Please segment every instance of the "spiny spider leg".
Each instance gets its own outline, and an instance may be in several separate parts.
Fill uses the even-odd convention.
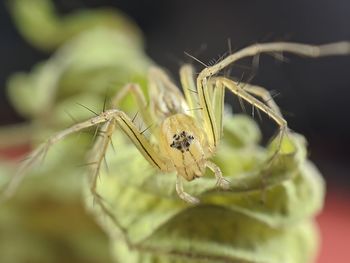
[[[71,127],[67,129],[57,133],[52,136],[44,143],[37,147],[28,157],[21,165],[15,174],[11,178],[5,187],[2,196],[3,199],[7,199],[12,196],[17,187],[30,168],[42,157],[44,157],[51,146],[62,140],[69,135],[77,132],[84,129],[98,125],[112,119],[115,113],[112,109],[104,112],[100,115],[92,118],[86,121],[76,124]]]
[[[97,196],[96,188],[97,186],[97,181],[101,165],[102,162],[104,158],[108,147],[111,140],[111,137],[115,129],[115,121],[116,120],[112,119],[108,121],[101,127],[100,131],[100,135],[96,140],[92,149],[90,153],[89,161],[92,165],[90,167],[91,172],[91,176],[90,189],[95,200]],[[97,159],[95,159],[96,157],[97,155]]]
[[[262,87],[241,82],[241,86],[243,90],[247,91],[249,93],[261,98],[263,102],[267,105],[276,113],[280,116],[282,117],[282,115],[279,108],[275,102],[269,91]]]
[[[233,81],[229,79],[222,77],[216,77],[215,79],[218,87],[223,87],[228,88],[231,92],[240,97],[249,103],[253,106],[261,110],[266,113],[269,117],[273,119],[279,127],[279,134],[278,143],[276,151],[270,159],[273,160],[280,150],[284,134],[286,133],[287,129],[287,123],[285,119],[281,116],[278,108],[275,109],[274,101],[270,99],[268,103],[273,107],[271,107],[260,101],[250,94],[244,89],[239,86]],[[262,90],[258,90],[260,95],[261,91]],[[250,89],[253,90],[255,89]]]
[[[201,71],[197,79],[197,86],[200,86],[202,81],[207,78],[216,74],[229,65],[245,57],[249,57],[254,56],[261,53],[267,53],[286,52],[291,53],[302,56],[318,58],[317,57],[340,55],[348,55],[350,52],[350,42],[340,42],[322,45],[312,45],[296,43],[286,42],[275,42],[273,43],[269,43],[257,44],[249,46],[238,51],[230,55],[221,61],[214,65],[206,68]]]
[[[153,117],[148,109],[148,105],[145,97],[143,92],[138,84],[132,83],[125,85],[112,99],[112,108],[119,108],[121,102],[127,95],[132,94],[136,102],[136,104],[144,122],[148,125],[154,123]]]
[[[14,176],[10,180],[4,191],[3,197],[7,198],[11,196],[23,177],[30,168],[37,162],[40,157],[45,155],[49,148],[69,135],[90,127],[103,123],[110,122],[113,128],[113,124],[114,120],[116,123],[131,140],[148,162],[155,167],[163,171],[167,171],[167,164],[160,158],[151,145],[144,136],[137,128],[129,117],[123,112],[116,109],[110,109],[103,112],[100,115],[83,122],[74,125],[67,129],[57,133],[48,139],[48,141],[39,146],[22,165]]]
[[[198,124],[203,124],[203,119],[204,117],[202,112],[208,107],[208,103],[203,107],[201,103],[202,102],[201,97],[203,99],[198,91],[197,87],[195,86],[194,75],[194,71],[192,66],[188,65],[183,65],[180,70],[180,74],[182,86],[187,101],[190,107],[195,107],[189,113],[197,120]],[[215,119],[216,127],[217,131],[215,132],[219,141],[222,136],[223,132],[223,123],[224,101],[224,88],[219,88],[214,85],[216,85],[215,81],[209,83],[208,94],[208,98],[211,98],[212,106],[214,108],[213,113]],[[230,183],[223,177],[220,169],[217,165],[212,162],[207,160],[206,163],[206,167],[213,171],[215,176],[217,180],[217,186],[225,190],[230,188]],[[208,148],[211,156],[214,152],[215,148]],[[208,129],[208,127],[205,127],[205,121],[203,129]]]
[[[261,98],[264,103],[265,104],[278,115],[283,119],[282,113],[281,112],[279,108],[275,102],[269,91],[262,87],[245,83],[242,83],[242,89],[243,89],[249,93]],[[287,136],[289,131],[287,127],[285,127],[284,133],[280,133],[279,136],[279,140],[277,145],[277,149],[276,151],[270,158],[271,162],[276,157],[280,149],[283,138],[284,135],[287,134]],[[253,103],[252,106],[254,110],[255,105]]]
[[[195,81],[193,75],[194,77],[194,70],[192,66],[187,64],[184,64],[180,69],[180,77],[182,89],[185,96],[185,98],[189,108],[187,112],[187,114],[188,114],[195,118],[199,120],[201,116],[200,115],[200,105],[198,99],[198,94]]]
[[[95,201],[101,201],[101,196],[96,192],[97,182],[98,177],[101,165],[107,150],[109,144],[111,140],[111,137],[116,128],[116,124],[114,118],[103,125],[100,131],[101,135],[96,141],[92,150],[89,157],[90,161],[93,165],[91,167],[91,182],[90,189]],[[141,112],[142,117],[144,121],[153,119],[147,110],[146,111],[147,104],[146,100],[142,91],[139,85],[131,83],[126,85],[112,98],[111,103],[113,108],[118,108],[118,107],[123,99],[130,94],[133,96]],[[97,156],[97,160],[93,159]],[[108,208],[104,207],[103,209],[105,210]],[[133,123],[133,120],[130,121]]]
[[[346,42],[341,42],[317,46],[304,44],[283,42],[277,42],[273,43],[268,43],[252,45],[230,55],[213,66],[207,67],[201,71],[197,78],[197,89],[200,103],[203,110],[203,119],[205,128],[209,132],[208,137],[209,143],[212,151],[214,151],[220,140],[220,133],[215,120],[215,116],[208,86],[209,86],[210,78],[229,65],[245,57],[254,56],[261,53],[288,52],[298,55],[310,57],[318,57],[336,55],[344,55],[350,53],[350,43]],[[282,130],[280,133],[280,141],[282,141],[282,137],[285,131],[285,122],[278,112],[274,112],[273,109],[269,109],[269,114],[279,124]],[[238,89],[234,88],[236,95],[243,98],[240,94],[242,91]],[[266,106],[259,104],[264,110],[266,113]],[[236,86],[231,83],[231,87]]]

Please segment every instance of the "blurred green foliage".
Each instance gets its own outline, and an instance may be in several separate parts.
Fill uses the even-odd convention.
[[[86,153],[91,145],[93,131],[73,136],[52,148],[44,162],[34,168],[21,186],[16,196],[0,210],[0,252],[0,262],[109,262],[108,245],[116,262],[239,262],[300,263],[312,261],[317,250],[318,236],[313,219],[323,206],[324,184],[318,171],[306,158],[306,144],[303,136],[291,134],[283,140],[282,153],[272,166],[266,167],[265,160],[274,149],[274,142],[266,148],[260,146],[261,134],[255,122],[247,116],[229,115],[225,119],[224,138],[214,159],[232,185],[232,190],[224,192],[216,189],[214,176],[208,173],[203,178],[185,184],[186,191],[201,198],[202,202],[198,207],[185,204],[175,195],[175,174],[161,174],[152,168],[124,135],[117,132],[113,137],[116,153],[109,147],[107,155],[108,169],[102,169],[97,190],[118,222],[118,226],[93,202],[82,174],[86,173],[85,167],[77,167],[85,162]],[[56,131],[64,129],[73,123],[71,116],[77,121],[92,117],[92,113],[75,103],[84,104],[96,112],[101,112],[105,98],[109,98],[128,82],[138,82],[147,94],[147,69],[153,62],[143,53],[140,33],[136,26],[116,10],[91,10],[79,11],[62,18],[56,14],[49,0],[15,0],[8,3],[16,25],[27,40],[39,48],[55,52],[49,59],[34,66],[30,73],[17,73],[10,77],[8,83],[9,97],[17,111],[29,120],[30,144],[35,145]],[[81,187],[83,187],[85,203],[110,239],[110,245],[81,207]],[[133,115],[138,110],[128,97],[121,107]],[[8,163],[2,163],[0,171],[2,175],[13,173],[15,167]],[[5,184],[6,177],[1,175],[0,183]]]
[[[108,29],[115,30],[135,44],[142,46],[142,41],[141,32],[135,24],[122,13],[115,9],[107,8],[103,8],[91,10],[88,9],[79,11],[63,17],[59,16],[55,9],[53,2],[46,0],[7,0],[8,8],[18,29],[28,42],[42,50],[53,51],[81,33],[85,31],[89,31],[95,28],[102,27]]]

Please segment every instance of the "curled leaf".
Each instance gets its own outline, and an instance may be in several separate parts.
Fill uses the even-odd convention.
[[[265,161],[270,152],[246,138],[246,131],[240,138],[239,125],[234,140],[225,137],[214,161],[219,164],[226,179],[230,180],[232,188],[229,192],[216,189],[214,176],[209,173],[202,178],[185,184],[186,191],[201,198],[202,204],[194,207],[186,204],[177,197],[175,190],[175,174],[162,174],[151,168],[134,147],[120,133],[113,136],[114,144],[118,146],[116,152],[110,151],[107,155],[109,170],[104,172],[98,185],[98,192],[117,221],[117,225],[112,222],[107,215],[96,206],[91,207],[108,233],[112,237],[115,257],[120,261],[135,262],[221,262],[308,262],[313,258],[317,245],[317,234],[312,223],[312,219],[322,206],[324,190],[323,182],[317,170],[305,158],[305,147],[304,140],[300,135],[292,134],[283,141],[282,152],[274,163],[267,167]],[[247,118],[243,121],[241,116],[228,117],[228,122],[244,123],[245,128],[254,129],[255,123]],[[298,150],[293,154],[289,152],[291,145]],[[239,139],[241,147],[235,148]],[[256,138],[256,134],[252,131],[250,135]],[[91,206],[91,198],[87,204]]]

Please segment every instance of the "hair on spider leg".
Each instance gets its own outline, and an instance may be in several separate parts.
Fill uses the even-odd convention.
[[[282,93],[276,90],[272,90],[270,91],[269,92],[269,93],[271,97],[267,99],[263,99],[263,101],[265,104],[269,103],[269,102],[274,100],[276,98],[282,94]]]
[[[231,38],[228,38],[227,41],[228,49],[227,54],[230,55],[232,54],[232,49]],[[232,67],[228,67],[224,69],[224,76],[229,76],[231,75]]]
[[[106,132],[107,131],[98,130],[97,135],[98,137],[102,137],[105,136]],[[114,152],[116,152],[115,149],[113,142],[112,137],[109,136],[109,141],[112,147]],[[93,140],[93,143],[97,142],[95,141],[97,140]],[[92,146],[94,146],[93,144]]]
[[[269,139],[267,142],[268,145],[270,145],[276,140],[278,140],[277,143],[278,150],[273,152],[273,154],[269,156],[265,162],[267,164],[261,173],[262,175],[262,179],[265,180],[269,176],[267,173],[269,166],[273,164],[273,163],[277,161],[281,163],[284,167],[285,165],[285,159],[283,158],[276,158],[280,153],[280,152],[284,138],[288,138],[286,139],[291,140],[289,136],[290,132],[292,132],[292,130],[288,128],[284,131],[283,131],[279,129],[276,131],[274,133]],[[295,154],[297,150],[295,150],[290,154]]]
[[[276,62],[283,63],[290,63],[290,59],[284,56],[283,53],[284,52],[275,52],[271,53],[268,53],[266,54],[272,56],[275,60]]]
[[[259,58],[260,54],[256,54],[252,59],[252,63],[251,66],[247,65],[240,64],[234,63],[231,65],[225,68],[225,69],[223,72],[223,76],[230,76],[231,74],[232,69],[234,68],[251,71],[252,73],[250,74],[255,74],[255,76],[258,69],[259,63]],[[226,51],[222,57],[218,60],[215,62],[217,63],[224,59],[225,59],[226,56],[228,56],[232,55],[233,52],[238,50],[237,48],[234,50],[232,50],[231,38],[228,38],[228,51]]]
[[[248,80],[244,81],[244,78],[246,74],[247,73],[243,71],[240,78],[235,80],[235,79],[232,80],[236,81],[236,85],[241,87],[244,91],[244,88],[246,84],[250,84],[255,77],[257,75],[253,72],[249,74],[251,75],[246,79]],[[242,86],[239,85],[243,84],[242,85]]]
[[[90,143],[88,146],[89,149],[93,148],[94,144],[95,143],[97,138],[102,136],[105,132],[100,130],[101,126],[102,125],[98,124],[94,127],[91,128],[94,128],[94,131],[91,142]],[[80,138],[80,134],[84,133],[87,134],[91,134],[91,129],[89,132],[89,129],[85,129],[87,130],[82,130],[78,131],[78,139]]]
[[[241,85],[241,87],[243,90],[247,89],[246,86],[250,84],[255,77],[256,75],[256,73],[252,72],[247,80],[242,83],[242,81],[244,77],[244,71],[243,73],[240,80],[238,80],[237,85]],[[270,96],[270,98],[266,100],[266,99],[261,98],[262,102],[264,102],[264,105],[265,103],[267,108],[270,101],[273,100],[276,96],[280,95],[280,93],[275,91],[271,91],[273,92],[269,92]],[[263,122],[261,113],[259,108],[256,107],[254,103],[252,105],[251,103],[252,111],[252,117],[255,118],[255,111],[257,112],[259,119],[260,123],[262,123]],[[269,119],[271,119],[271,115],[267,115]],[[257,97],[256,95],[252,94],[251,94],[252,96]],[[243,102],[240,102],[241,106],[243,104],[244,106]],[[243,110],[244,112],[244,107]]]
[[[100,125],[96,125],[96,127],[94,129],[94,133],[92,139],[93,143],[96,139],[96,138],[102,136],[102,134],[106,133],[105,132],[100,130],[101,125],[100,127]]]
[[[201,107],[196,108],[186,109],[186,111],[190,111],[203,110],[203,108]]]
[[[236,84],[239,86],[243,80],[245,73],[246,72],[242,72],[240,79],[239,78]]]
[[[78,164],[77,163],[76,167],[86,167],[95,165],[99,162],[95,161],[92,161],[94,162],[89,162]]]
[[[77,102],[76,104],[86,109],[92,113],[96,116],[98,116],[100,115],[88,107],[82,104]]]
[[[260,63],[260,54],[255,54],[257,55],[253,56],[252,61],[252,73],[256,75],[259,69]]]
[[[188,88],[186,89],[193,93],[198,94],[198,91]]]
[[[207,63],[209,67],[210,65],[210,67],[216,64],[215,61],[215,59],[211,58],[213,59],[210,59],[208,63]]]
[[[103,157],[105,167],[108,174],[110,173],[110,171],[106,157],[106,154],[104,154]],[[100,177],[100,176],[98,176],[99,178],[97,179],[101,180]]]
[[[137,111],[134,115],[131,121],[133,122],[131,123],[135,123],[135,121],[139,113],[139,111]]]
[[[245,103],[244,103],[242,98],[239,96],[239,92],[237,93],[238,95],[238,100],[241,108],[243,112],[243,113],[247,114],[247,109],[246,111]]]
[[[205,63],[194,56],[185,51],[184,50],[184,54],[196,61],[202,65],[207,68],[210,66],[206,64]]]
[[[215,58],[210,59],[208,63],[209,66],[212,66],[220,62],[221,61],[230,54],[228,51],[225,51],[224,53],[220,55],[220,54]]]
[[[250,66],[234,63],[233,64],[226,68],[225,72],[224,70],[226,76],[229,76],[231,74],[232,68],[237,68],[245,70],[251,70],[251,68]],[[227,43],[228,47],[228,51],[226,52],[227,56],[229,56],[234,53],[234,52],[238,50],[238,48],[232,49],[232,47],[231,38],[228,38],[228,42]]]
[[[240,95],[239,97],[239,93],[238,91],[237,97],[241,108],[244,113],[246,114],[247,112],[245,105],[245,104],[242,99]],[[245,81],[241,87],[244,91],[244,86],[250,83],[255,76],[256,75],[252,74],[251,75],[247,81]],[[242,81],[244,77],[244,71],[241,76],[241,77],[236,84],[238,86],[240,86],[241,83],[242,85]],[[252,103],[252,107],[254,108],[254,106]]]
[[[253,105],[253,106],[255,109],[257,113],[260,123],[262,123],[263,122],[261,113],[259,108],[258,108]]]
[[[107,99],[108,94],[107,96],[108,92],[108,88],[107,88],[104,98],[103,107],[102,106],[102,111],[103,113],[106,109]]]
[[[280,95],[282,95],[280,94],[282,93],[277,90],[273,90],[275,89],[269,91],[269,92],[272,97],[272,99]]]
[[[206,43],[202,43],[199,48],[198,48],[194,51],[190,53],[194,53],[193,54],[192,56],[189,52],[184,52],[185,54],[186,55],[193,60],[197,61],[198,62],[203,65],[205,64],[204,62],[200,61],[199,60],[197,57],[206,50],[207,50],[207,46],[208,47]],[[178,65],[181,66],[186,63],[184,62],[182,62],[182,63]],[[189,61],[185,62],[188,63],[189,63]],[[192,62],[191,60],[190,62]]]
[[[146,127],[146,128],[141,131],[140,130],[140,134],[143,134],[144,133],[154,125],[152,124],[150,124],[150,125]]]
[[[77,124],[79,121],[75,118],[74,117],[72,114],[70,114],[68,110],[64,110],[65,114],[66,114],[73,120],[73,124]],[[83,130],[82,130],[78,132],[77,134],[77,138],[79,141],[81,133],[88,133],[87,131]],[[94,139],[95,135],[95,133],[93,137]]]
[[[110,138],[110,144],[112,149],[114,153],[116,153],[116,149],[113,142],[112,138]]]
[[[292,112],[282,109],[281,110],[281,111],[283,115],[283,116],[287,116],[292,118],[296,117],[296,114]]]
[[[237,84],[239,86],[241,84],[242,84],[241,87],[243,90],[244,88],[247,84],[251,84],[251,83],[256,76],[256,73],[254,72],[252,72],[248,78],[243,82],[242,83],[244,75],[242,75],[242,77]]]

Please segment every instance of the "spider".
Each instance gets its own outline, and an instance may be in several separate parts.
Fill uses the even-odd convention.
[[[24,175],[26,170],[36,162],[40,157],[45,155],[49,148],[69,135],[90,127],[102,125],[101,130],[103,136],[96,140],[92,153],[95,159],[91,171],[91,191],[94,197],[100,196],[96,191],[98,175],[103,158],[110,141],[111,136],[116,129],[121,129],[152,167],[166,173],[177,172],[177,178],[175,187],[178,195],[182,200],[192,204],[199,204],[199,199],[185,192],[183,185],[183,179],[190,181],[203,176],[206,169],[210,169],[216,177],[218,187],[228,191],[230,183],[224,178],[220,169],[211,159],[219,146],[223,133],[223,119],[224,97],[226,89],[268,115],[279,127],[278,138],[279,144],[274,156],[278,155],[283,137],[288,132],[286,120],[282,116],[278,107],[273,100],[268,91],[261,87],[246,84],[242,87],[232,80],[218,75],[219,72],[229,65],[245,57],[254,56],[261,53],[287,52],[310,57],[316,57],[332,55],[341,55],[350,53],[350,45],[346,42],[342,42],[318,46],[284,42],[277,42],[252,45],[228,56],[217,64],[205,68],[200,72],[195,82],[193,68],[187,64],[180,68],[180,77],[183,94],[176,86],[162,69],[153,66],[149,71],[149,81],[148,85],[149,99],[148,101],[138,84],[128,84],[118,92],[111,102],[112,107],[104,111],[99,115],[59,132],[51,137],[34,151],[12,179],[6,189],[7,193],[11,193]],[[118,108],[119,103],[127,94],[132,94],[135,100],[144,123],[152,125],[151,136],[147,136],[137,127],[129,116]]]

